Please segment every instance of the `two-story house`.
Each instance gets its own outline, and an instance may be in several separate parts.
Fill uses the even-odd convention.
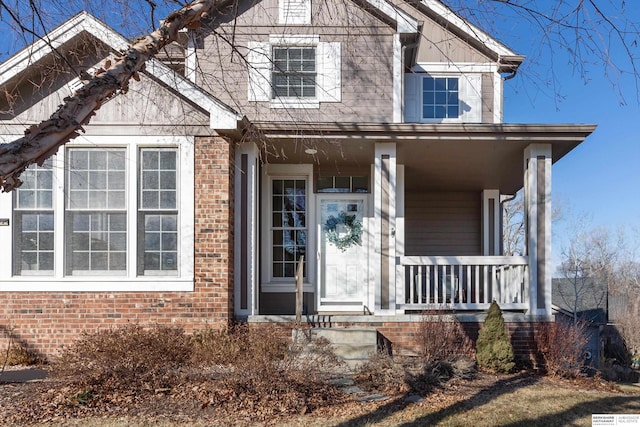
[[[476,323],[494,299],[506,310],[511,330],[531,330],[551,317],[551,166],[586,138],[594,126],[503,124],[503,86],[525,59],[435,0],[401,1],[266,0],[259,2],[238,1],[196,30],[185,32],[180,43],[148,63],[139,82],[132,82],[129,92],[105,103],[83,133],[43,165],[32,167],[24,174],[24,186],[0,197],[0,240],[8,246],[0,263],[0,324],[33,348],[50,355],[81,332],[128,322],[169,323],[190,330],[235,320],[292,322],[296,307],[296,271],[302,256],[303,307],[308,320],[331,319],[332,324],[373,326],[399,347],[411,345],[411,333],[424,310],[469,314],[464,319]],[[69,67],[91,71],[128,44],[120,34],[83,12],[0,65],[0,88],[11,95],[0,101],[0,138],[13,140],[28,126],[46,117],[81,83]],[[526,256],[501,256],[501,213],[503,200],[523,187],[526,201]]]

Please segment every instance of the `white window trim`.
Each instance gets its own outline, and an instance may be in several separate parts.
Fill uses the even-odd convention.
[[[270,35],[269,40],[270,47],[269,51],[271,55],[273,47],[286,47],[291,46],[312,47],[316,48],[316,97],[279,97],[270,99],[270,108],[278,109],[279,108],[316,109],[320,107],[320,103],[318,95],[320,88],[318,82],[320,75],[320,66],[318,46],[321,38],[317,35],[311,35],[307,36],[303,35],[296,36],[284,35]],[[270,85],[272,81],[270,78]],[[282,4],[282,0],[279,2]]]
[[[450,62],[446,63],[436,62],[418,62],[411,70],[415,72],[452,73],[498,73],[498,65],[494,63],[476,63],[458,62],[454,63]]]
[[[314,292],[314,282],[316,275],[316,270],[315,201],[313,190],[313,165],[305,164],[298,165],[286,164],[269,164],[264,167],[261,192],[262,198],[262,217],[265,223],[262,229],[261,249],[264,256],[261,265],[261,288],[263,292],[274,293],[295,292],[295,278],[273,278],[271,273],[272,263],[272,238],[271,234],[272,190],[271,184],[273,179],[289,178],[294,179],[305,179],[307,183],[306,217],[307,231],[307,244],[305,261],[307,265],[306,277],[302,287],[305,292]]]
[[[268,42],[249,42],[248,47],[249,51],[247,57],[248,67],[248,101],[268,101],[270,108],[279,109],[283,108],[318,109],[323,102],[341,102],[341,46],[339,42],[320,42],[320,35],[287,35],[278,34],[269,36]],[[272,50],[273,46],[307,46],[316,47],[316,97],[286,97],[272,98]]]
[[[54,167],[54,227],[55,269],[53,275],[42,276],[38,275],[13,276],[13,193],[0,193],[0,218],[10,218],[11,225],[7,227],[0,227],[0,241],[10,243],[12,249],[7,256],[0,258],[0,292],[44,291],[67,292],[148,292],[193,291],[194,287],[194,145],[194,137],[144,136],[83,136],[67,144],[66,147],[126,147],[129,160],[127,175],[128,200],[127,211],[127,269],[124,275],[101,276],[89,275],[65,275],[64,256],[65,251],[64,208],[64,197],[60,197],[64,178],[64,169]],[[144,147],[178,147],[179,165],[179,179],[178,183],[179,199],[179,266],[178,275],[158,276],[137,276],[136,266],[137,250],[137,234],[131,222],[137,220],[137,190],[130,187],[133,178],[136,183],[138,150]],[[63,146],[54,159],[54,165],[64,164],[66,152]],[[0,136],[0,141],[14,139],[19,136]]]
[[[459,67],[450,67],[445,64],[438,64],[442,67],[434,67],[435,70],[430,69],[426,71],[421,68],[421,72],[409,73],[405,74],[405,93],[404,122],[409,123],[482,123],[482,72],[469,72],[461,73]],[[459,109],[459,116],[456,118],[424,118],[422,115],[422,91],[423,77],[444,78],[458,78]],[[472,112],[467,112],[463,109],[465,104],[471,107]],[[413,79],[413,87],[411,86],[410,79]]]
[[[463,123],[463,116],[462,105],[464,101],[462,95],[462,87],[464,76],[451,74],[439,73],[425,73],[420,76],[419,81],[420,95],[424,92],[422,86],[424,81],[423,77],[430,77],[435,79],[442,78],[458,78],[458,117],[452,118],[427,118],[423,117],[422,113],[423,99],[419,96],[418,104],[419,118],[421,123]]]

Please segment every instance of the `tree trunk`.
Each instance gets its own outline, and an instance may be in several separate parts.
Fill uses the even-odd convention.
[[[131,78],[138,79],[138,72],[144,68],[144,64],[168,44],[176,40],[180,29],[197,27],[201,19],[211,14],[222,1],[206,0],[196,0],[171,14],[163,21],[158,29],[147,35],[136,39],[125,53],[114,60],[105,62],[103,69],[97,71],[89,81],[72,96],[64,99],[64,104],[48,119],[25,130],[25,136],[12,142],[0,145],[0,188],[6,193],[21,185],[20,174],[30,165],[34,163],[42,164],[45,160],[55,154],[60,147],[83,132],[82,126],[87,124],[103,104],[113,97],[121,93],[126,93]]]

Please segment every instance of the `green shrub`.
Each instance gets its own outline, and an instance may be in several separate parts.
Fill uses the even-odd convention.
[[[487,317],[477,339],[476,346],[476,359],[480,368],[486,369],[492,371],[506,373],[510,372],[515,366],[514,359],[514,352],[505,327],[503,315],[501,310],[495,300],[490,306]]]

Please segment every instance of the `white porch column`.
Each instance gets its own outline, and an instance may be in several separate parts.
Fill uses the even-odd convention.
[[[486,256],[493,255],[500,255],[500,239],[502,234],[500,228],[500,197],[499,190],[484,190],[482,193],[482,211],[481,215],[482,221],[481,227],[482,245],[482,255]]]
[[[529,260],[529,313],[536,315],[551,315],[551,284],[552,280],[551,241],[551,179],[552,153],[550,144],[531,144],[524,150],[524,207],[526,228],[525,235],[525,250]]]
[[[236,148],[235,161],[235,171],[234,194],[235,199],[234,228],[234,308],[236,316],[249,316],[257,313],[258,302],[257,298],[258,294],[257,290],[258,268],[257,256],[258,252],[259,219],[258,214],[258,181],[259,153],[255,143],[243,143]]]
[[[395,314],[396,306],[396,267],[395,263],[396,255],[396,191],[397,187],[396,162],[396,143],[377,143],[375,149],[374,176],[374,228],[373,232],[375,249],[375,255],[372,259],[374,266],[372,270],[375,272],[375,314]]]

